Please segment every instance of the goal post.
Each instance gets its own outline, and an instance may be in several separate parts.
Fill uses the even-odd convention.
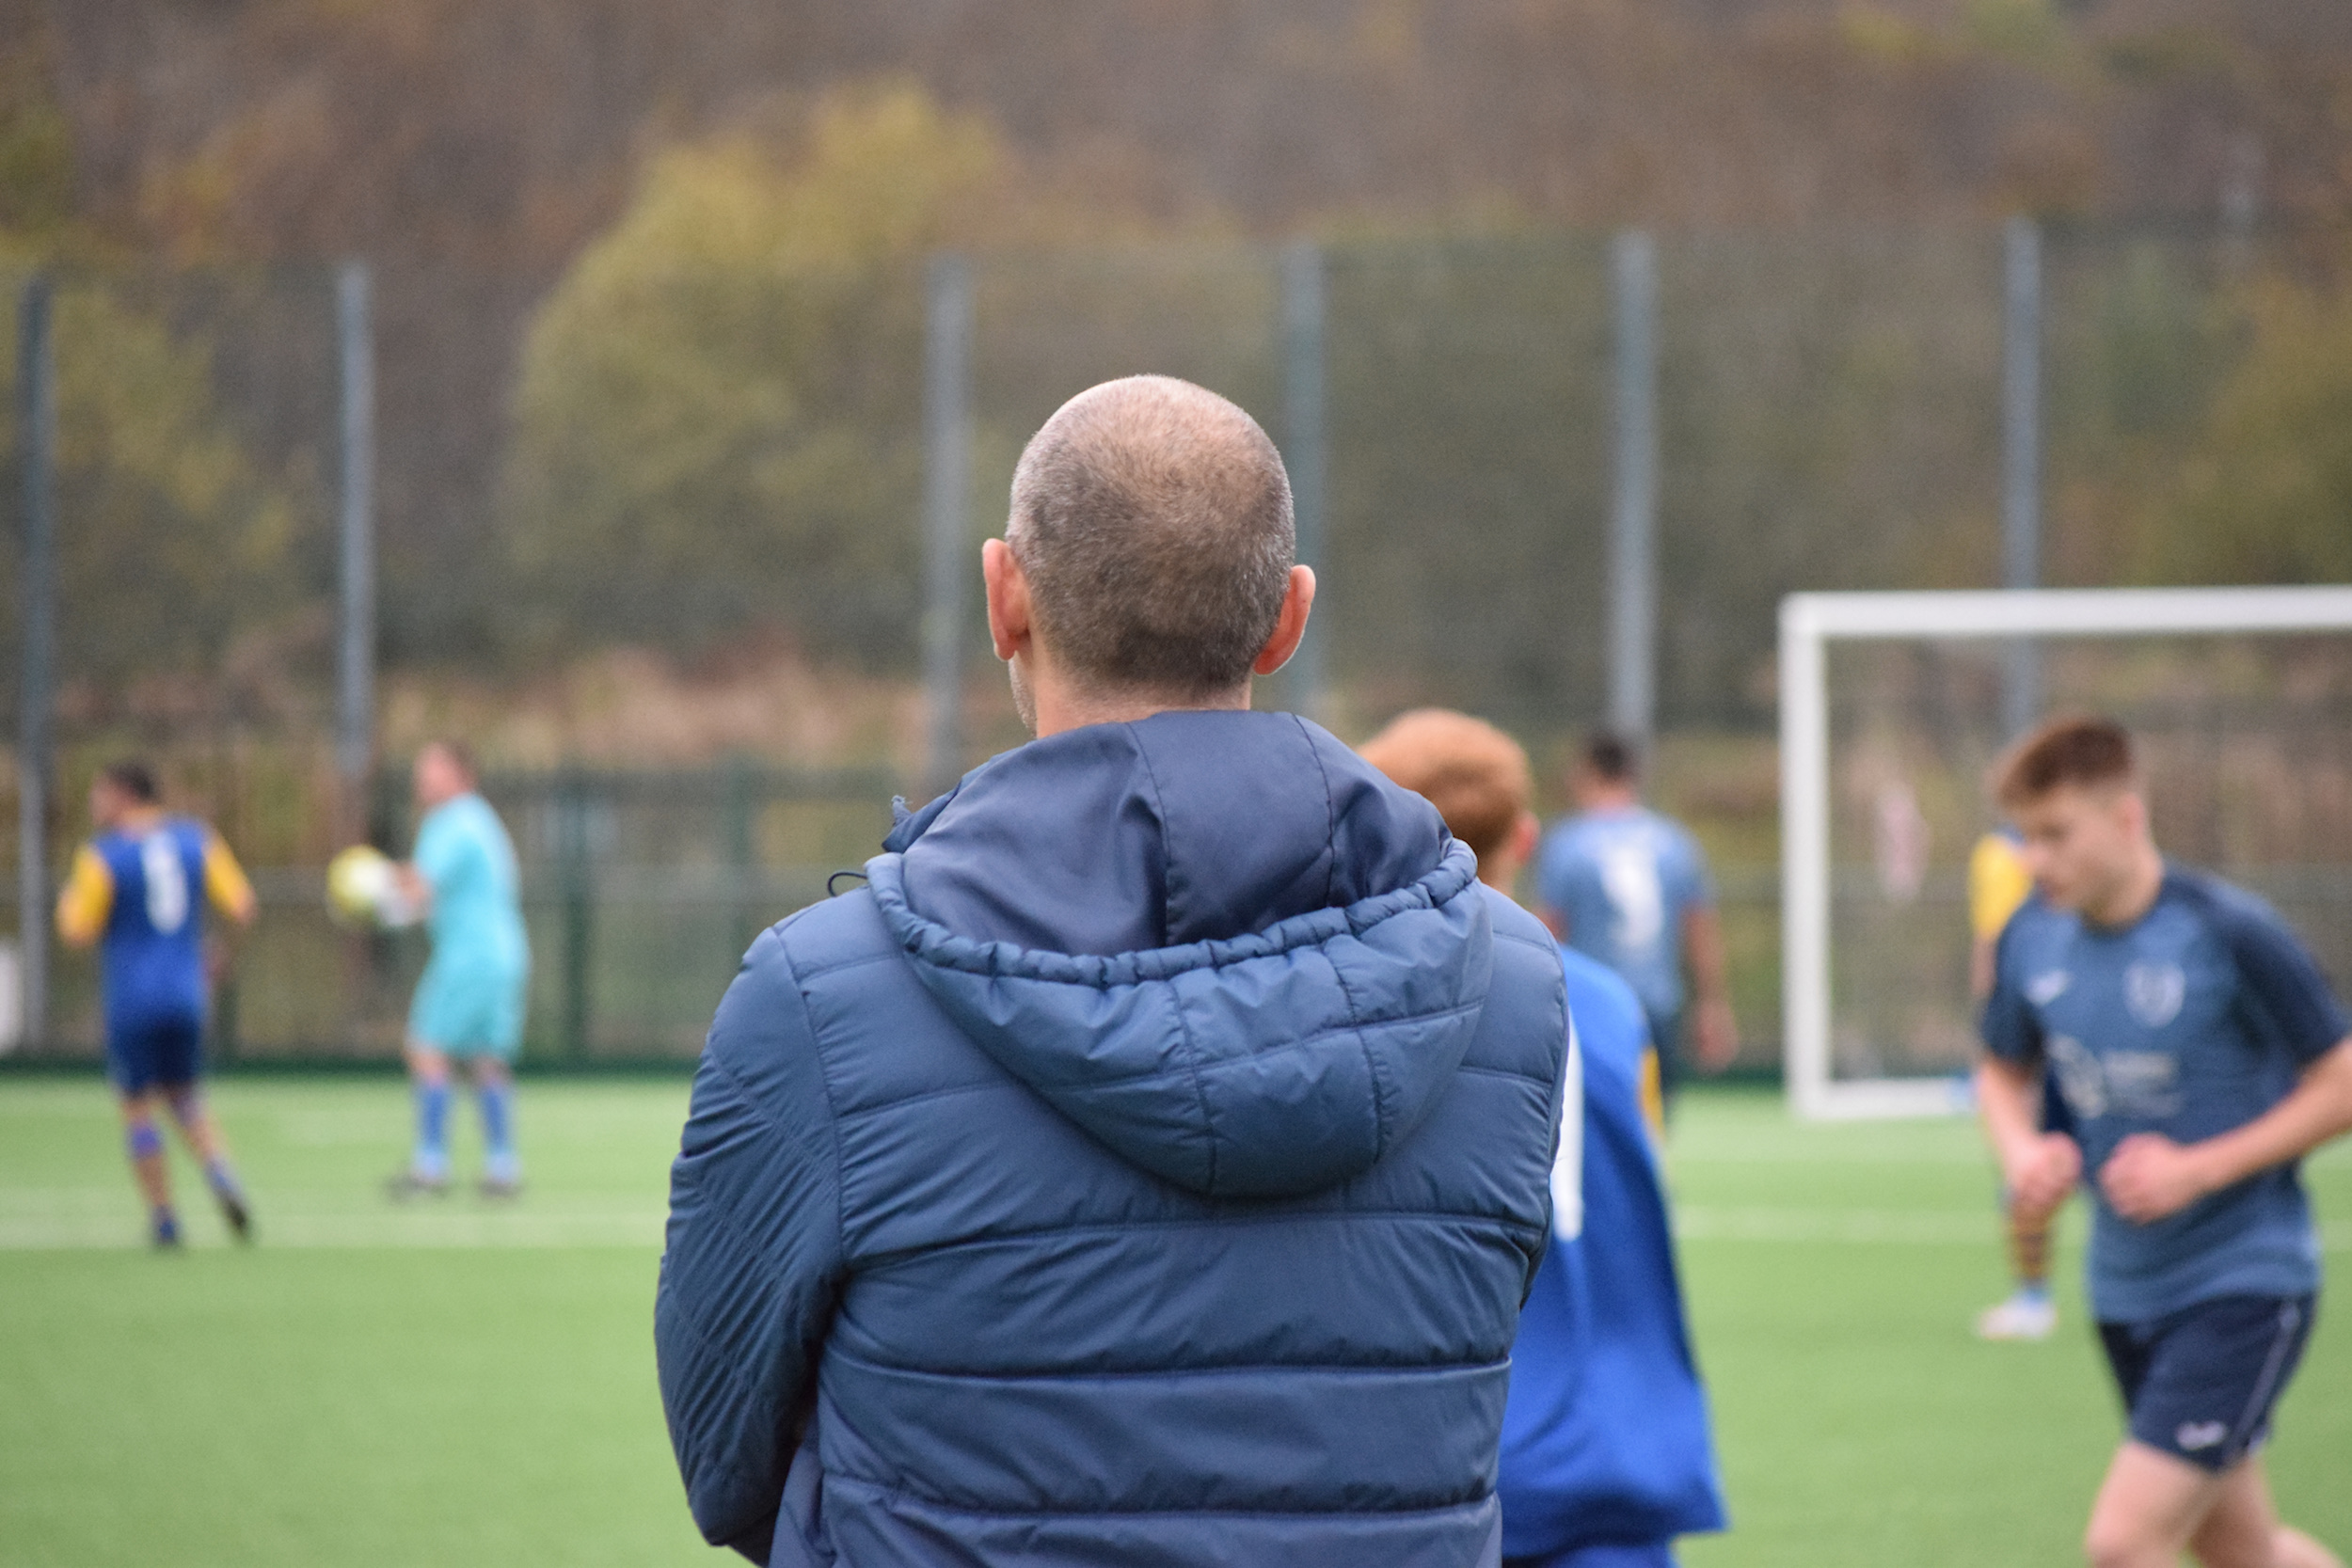
[[[2352,632],[2352,586],[2286,588],[2048,590],[1797,594],[1783,599],[1779,618],[1784,1043],[1787,1091],[1791,1113],[1801,1119],[1841,1119],[1951,1114],[1967,1108],[1967,1091],[1953,1069],[1931,1074],[1838,1071],[1833,987],[1833,736],[1829,666],[1832,648],[1863,643],[1979,644],[2057,640],[2254,636]],[[1965,944],[1957,926],[1952,939],[1956,951]]]

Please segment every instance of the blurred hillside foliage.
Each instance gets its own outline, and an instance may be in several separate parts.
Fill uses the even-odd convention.
[[[891,673],[914,664],[923,261],[944,245],[984,256],[977,491],[997,494],[1021,432],[1083,376],[1155,365],[1213,378],[1279,422],[1271,239],[1330,239],[1335,658],[1364,713],[1424,697],[1531,714],[1571,709],[1597,690],[1597,584],[1606,506],[1606,230],[1638,223],[1661,234],[1667,607],[1661,649],[1670,715],[1747,723],[1770,709],[1770,605],[1787,586],[1979,585],[1995,575],[1998,218],[2031,211],[2051,234],[2049,576],[2058,582],[2344,579],[2352,559],[2352,8],[2333,0],[1310,0],[1298,4],[689,0],[657,8],[610,0],[0,0],[0,265],[64,261],[90,280],[62,294],[60,336],[87,343],[65,370],[70,674],[119,694],[158,670],[284,681],[323,670],[333,415],[326,261],[358,254],[375,266],[384,651],[394,669],[537,673],[621,643],[692,659],[759,638]],[[0,664],[14,667],[14,602],[0,607]]]
[[[322,673],[326,626],[317,589],[329,579],[325,541],[307,537],[297,523],[317,477],[300,466],[274,467],[227,419],[218,393],[219,371],[207,333],[175,325],[171,288],[66,272],[53,293],[51,338],[56,366],[57,572],[59,597],[83,612],[58,618],[58,656],[70,721],[102,721],[126,704],[172,714],[277,713],[293,696],[288,685]],[[0,485],[13,518],[24,483],[18,421],[0,421]],[[20,583],[22,533],[16,526],[0,534],[0,580]],[[21,316],[13,308],[0,318],[0,363],[18,364]],[[25,251],[0,249],[0,284],[19,283],[29,274]],[[5,626],[13,634],[19,607],[11,591]],[[10,645],[4,668],[13,676],[16,648]]]
[[[764,622],[785,624],[803,643],[888,666],[915,612],[910,520],[921,496],[922,267],[930,251],[1046,236],[1090,240],[1141,226],[1122,213],[1023,179],[1012,152],[988,119],[945,112],[918,85],[886,80],[829,91],[781,146],[739,135],[666,149],[651,158],[623,215],[580,253],[533,318],[518,369],[503,518],[529,609],[516,635],[534,648],[567,650],[582,618],[611,636],[699,651]]]

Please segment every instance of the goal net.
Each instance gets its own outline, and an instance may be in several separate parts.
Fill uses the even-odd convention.
[[[1976,1037],[1968,982],[1967,862],[1978,838],[1997,826],[1985,778],[2019,718],[2087,709],[2113,716],[2136,735],[2158,843],[2169,858],[2216,871],[2270,899],[2303,938],[2341,993],[2352,979],[2352,588],[1800,594],[1782,601],[1780,632],[1785,1052],[1791,1111],[1806,1119],[1924,1115],[1964,1110]]]

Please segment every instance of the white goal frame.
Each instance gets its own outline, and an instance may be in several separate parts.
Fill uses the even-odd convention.
[[[1826,650],[1831,640],[1922,641],[2202,634],[2213,635],[2352,631],[2352,585],[2328,587],[2061,591],[2046,590],[1795,594],[1781,600],[1779,647],[1785,1073],[1788,1108],[1799,1120],[1836,1120],[1955,1114],[1968,1107],[1966,1086],[1948,1076],[1835,1080],[1831,1072],[1830,768]]]

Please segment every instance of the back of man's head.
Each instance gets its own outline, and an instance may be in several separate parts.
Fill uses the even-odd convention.
[[[1516,740],[1487,722],[1450,709],[1419,709],[1399,716],[1361,748],[1360,755],[1399,785],[1422,796],[1437,807],[1449,831],[1486,863],[1507,846],[1533,800],[1533,771],[1526,752]]]
[[[108,763],[101,770],[101,777],[129,802],[137,806],[152,806],[160,802],[160,790],[152,768],[141,759],[122,758]]]
[[[1581,759],[1584,769],[1595,780],[1610,785],[1630,785],[1635,780],[1638,760],[1633,743],[1615,731],[1597,730],[1587,736]]]
[[[1094,690],[1141,690],[1183,701],[1224,693],[1247,680],[1280,613],[1295,547],[1292,499],[1280,455],[1255,420],[1235,404],[1200,387],[1164,376],[1136,376],[1097,386],[1064,404],[1027,445],[1015,473],[1007,541],[1027,582],[1039,638],[1071,679]]]

